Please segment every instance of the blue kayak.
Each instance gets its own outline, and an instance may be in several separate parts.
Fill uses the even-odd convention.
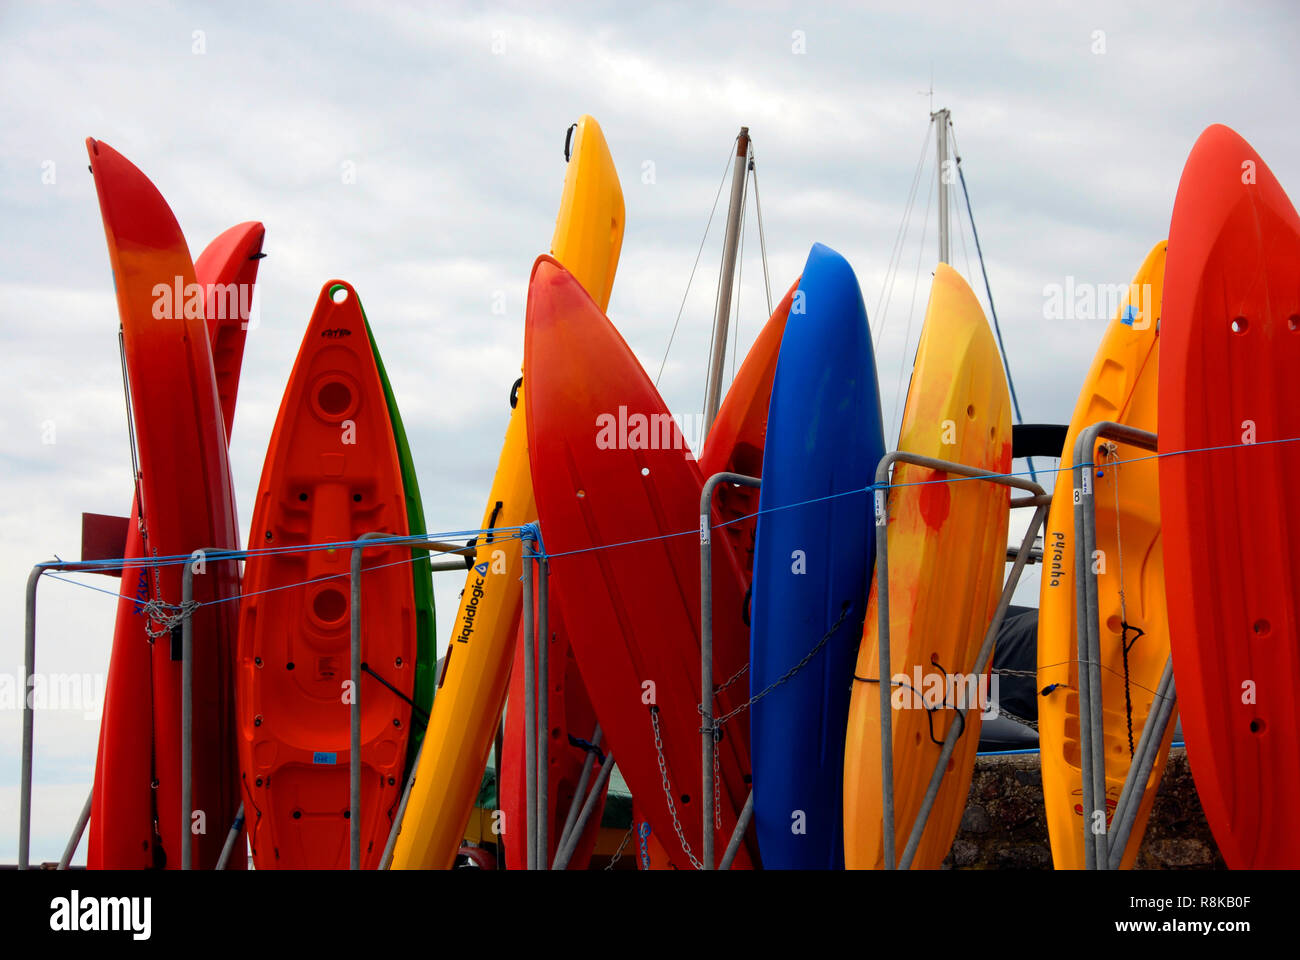
[[[750,715],[755,825],[763,866],[770,869],[842,869],[842,783],[845,736],[854,666],[861,635],[875,539],[868,488],[884,449],[878,382],[867,316],[855,274],[841,254],[815,243],[808,257],[781,344],[770,402],[754,560],[751,626],[751,696],[757,696],[821,646],[800,670],[752,706]]]

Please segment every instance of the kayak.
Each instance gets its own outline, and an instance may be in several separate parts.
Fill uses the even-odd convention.
[[[989,700],[988,673],[977,671],[977,659],[1003,587],[1009,518],[1009,487],[978,480],[949,480],[949,474],[902,462],[893,468],[887,521],[895,856],[903,854],[949,729],[957,723],[960,732],[911,866],[938,869],[950,848],[966,806],[980,732],[981,715]],[[937,267],[909,385],[898,444],[901,451],[1001,474],[1009,472],[1012,458],[1011,402],[996,343],[975,294],[957,272],[941,262]],[[854,870],[885,867],[882,807],[878,582],[874,576],[857,659],[844,758],[844,838],[846,866]]]
[[[513,530],[536,519],[522,404],[526,390],[522,380],[510,393],[511,413],[480,529],[508,531],[500,538],[489,532],[479,538],[477,564],[468,571],[437,691],[417,772],[393,855],[392,868],[451,868],[460,846],[503,711],[522,614],[522,552]],[[583,116],[573,132],[561,203],[552,244],[553,255],[563,261],[603,308],[609,301],[623,235],[624,211],[622,189],[603,134],[593,117]]]
[[[749,692],[754,701],[749,716],[753,757],[754,822],[763,865],[770,869],[831,869],[843,866],[842,832],[844,745],[853,665],[864,614],[868,564],[874,541],[867,490],[884,449],[876,371],[866,314],[856,276],[844,257],[828,247],[816,243],[809,253],[795,297],[800,307],[786,327],[777,361],[768,416],[753,567]]]
[[[1170,225],[1158,387],[1160,499],[1171,649],[1182,727],[1194,780],[1217,844],[1229,868],[1300,868],[1300,831],[1292,802],[1300,789],[1300,711],[1295,691],[1300,678],[1300,511],[1294,495],[1300,462],[1300,217],[1276,177],[1255,150],[1234,131],[1217,124],[1204,131],[1190,153],[1179,184]]]
[[[299,549],[307,544],[347,543],[372,532],[400,538],[409,534],[401,466],[383,388],[356,290],[346,283],[331,281],[322,288],[289,379],[267,451],[248,540],[255,551],[246,561],[237,662],[238,744],[250,844],[256,868],[344,868],[350,864],[350,716],[357,696],[361,705],[361,867],[377,867],[401,795],[416,659],[416,613],[409,547],[390,544],[367,549],[361,556],[361,686],[353,691],[351,676],[350,547]]]
[[[149,600],[149,579],[147,569],[123,570],[123,596],[118,605],[98,743],[87,843],[87,866],[91,869],[143,869],[159,866],[162,852],[156,841],[152,783],[152,705],[149,638],[140,604]],[[204,292],[215,292],[205,305],[205,319],[212,345],[218,395],[229,442],[249,318],[246,312],[256,278],[265,231],[262,223],[246,222],[227,229],[208,245],[195,263],[196,282]],[[143,558],[137,503],[133,497],[124,557]],[[221,295],[234,289],[236,309],[230,311]],[[229,866],[243,870],[247,860],[236,856]]]
[[[184,557],[197,551],[238,549],[234,495],[227,453],[227,433],[213,363],[211,341],[192,259],[175,217],[153,184],[130,162],[107,144],[89,138],[86,143],[105,230],[119,311],[138,468],[138,556],[151,558]],[[181,598],[181,565],[163,562],[139,569],[145,576],[124,570],[125,591],[155,605],[140,614],[153,642],[148,655],[151,677],[146,689],[140,668],[119,672],[122,693],[109,716],[106,749],[112,753],[123,735],[117,728],[119,710],[133,714],[146,702],[152,707],[150,724],[152,803],[143,800],[139,786],[144,767],[141,753],[124,754],[122,777],[101,785],[100,824],[113,830],[120,817],[126,836],[103,854],[116,864],[119,853],[132,866],[181,866],[183,844],[189,842],[195,868],[214,868],[239,804],[234,736],[232,664],[239,575],[236,564],[197,557],[192,598],[201,606],[192,614],[193,660],[192,794],[195,817],[183,824],[181,770],[181,632],[177,615]],[[157,823],[158,852],[150,847],[145,811],[150,805]],[[140,736],[146,726],[138,715],[126,722],[125,736]],[[133,623],[121,636],[139,633]]]
[[[1083,869],[1085,862],[1078,701],[1076,578],[1072,464],[1078,435],[1087,426],[1106,420],[1157,433],[1157,401],[1162,295],[1167,244],[1161,241],[1148,253],[1100,344],[1071,419],[1044,533],[1045,552],[1038,627],[1038,713],[1044,799],[1054,864],[1059,869]],[[1110,823],[1170,652],[1157,465],[1147,450],[1103,440],[1092,454],[1096,523],[1096,548],[1107,561],[1097,578],[1106,769],[1106,821]],[[1133,867],[1167,759],[1177,714],[1171,717],[1144,792],[1121,866]]]

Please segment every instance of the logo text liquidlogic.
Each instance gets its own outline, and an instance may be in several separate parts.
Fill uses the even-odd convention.
[[[456,638],[458,642],[468,643],[472,635],[478,607],[484,596],[485,577],[481,576],[476,579],[471,588],[471,596],[469,601],[465,606],[464,612],[461,622],[461,631]]]

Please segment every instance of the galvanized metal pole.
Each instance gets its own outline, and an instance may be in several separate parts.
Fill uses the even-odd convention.
[[[580,839],[595,809],[597,798],[601,796],[614,766],[614,754],[608,753],[594,784],[586,797],[581,811],[563,847],[558,851],[553,870],[566,870]]]
[[[1086,562],[1084,580],[1086,605],[1080,620],[1084,627],[1087,644],[1085,660],[1089,681],[1089,723],[1090,773],[1092,784],[1093,810],[1100,812],[1100,816],[1093,814],[1093,842],[1095,846],[1094,862],[1097,869],[1107,870],[1107,848],[1105,752],[1102,677],[1100,665],[1099,628],[1096,612],[1099,608],[1096,576],[1092,572],[1096,554],[1095,508],[1093,467],[1088,467],[1086,472],[1089,482],[1081,493],[1081,500],[1075,511],[1083,516],[1082,547]],[[1081,449],[1076,444],[1076,454]]]
[[[875,479],[874,504],[878,622],[878,681],[880,744],[882,779],[882,834],[884,870],[896,869],[895,850],[895,826],[892,729],[892,686],[889,609],[888,556],[888,495],[891,467],[898,454],[886,454],[878,464]]]
[[[549,849],[550,809],[549,804],[549,747],[550,739],[549,698],[551,687],[549,657],[550,638],[548,618],[548,567],[545,558],[539,556],[537,560],[538,627],[537,632],[538,656],[538,687],[537,798],[537,864],[539,869],[545,869],[550,862]]]
[[[720,404],[730,312],[730,307],[739,239],[740,218],[743,211],[743,196],[750,141],[747,127],[742,127],[736,141],[736,149],[720,278],[717,308],[715,318],[706,392],[704,430],[706,434],[716,416]]]
[[[1073,451],[1075,482],[1074,498],[1076,613],[1079,653],[1079,712],[1086,868],[1111,869],[1111,844],[1107,834],[1105,811],[1106,793],[1104,728],[1104,699],[1101,679],[1100,624],[1097,575],[1092,560],[1096,550],[1095,486],[1093,457],[1098,440],[1104,437],[1150,451],[1157,450],[1157,438],[1155,434],[1111,421],[1104,421],[1091,425],[1080,432]]]
[[[192,870],[193,844],[193,784],[192,780],[193,722],[193,627],[190,609],[193,598],[193,561],[186,561],[182,568],[182,599],[181,608],[182,654],[181,662],[182,688],[181,704],[182,750],[181,788],[182,796],[182,826],[181,870]]]
[[[363,534],[351,551],[350,580],[350,671],[352,700],[350,709],[349,804],[350,848],[349,869],[360,870],[361,866],[361,672],[362,650],[361,625],[362,601],[361,580],[363,547],[359,541],[393,537],[389,532],[374,531]]]
[[[418,769],[422,751],[417,754],[407,778],[400,802],[381,857],[380,870],[386,870],[390,868],[396,841],[400,832],[402,824]]]
[[[937,168],[938,186],[938,206],[939,218],[938,229],[939,251],[939,262],[946,264],[950,263],[950,244],[949,201],[948,190],[950,179],[947,169],[948,155],[948,138],[949,110],[945,108],[930,114],[936,123]]]
[[[753,791],[751,788],[718,867],[719,870],[729,870],[737,854],[753,814]]]
[[[536,696],[533,587],[532,562],[529,558],[531,539],[526,537],[520,542],[523,559],[523,589],[525,724],[526,826],[526,870],[538,870],[537,845],[537,749]]]
[[[940,760],[936,765],[919,815],[913,826],[901,864],[895,861],[894,820],[895,816],[892,768],[892,676],[890,672],[891,638],[888,598],[888,493],[891,482],[891,468],[896,463],[906,463],[949,474],[992,482],[1027,491],[1032,497],[1013,502],[1013,506],[1034,505],[1039,508],[1031,525],[1034,533],[1051,499],[1038,484],[1019,478],[998,474],[961,464],[895,450],[885,455],[878,464],[875,481],[876,558],[875,569],[878,613],[878,641],[882,782],[882,822],[885,869],[909,866],[927,819],[953,747],[960,732],[955,723],[949,730],[951,745],[946,742]],[[998,624],[1004,614],[1014,587],[1004,589],[994,621],[986,635],[980,657],[984,659],[985,645],[990,658]],[[1034,539],[1030,536],[1023,540],[1012,576],[1019,579]]]
[[[91,812],[93,797],[93,790],[88,794],[71,836],[60,859],[57,869],[66,870],[69,866],[86,828]]]
[[[1091,713],[1092,709],[1091,673],[1088,668],[1089,652],[1088,628],[1086,624],[1088,605],[1085,570],[1089,562],[1083,534],[1084,514],[1080,508],[1084,489],[1091,487],[1091,468],[1082,464],[1076,447],[1073,471],[1073,511],[1075,578],[1076,642],[1076,679],[1078,690],[1081,794],[1083,816],[1081,820],[1086,869],[1095,869],[1097,865],[1097,847],[1094,835],[1096,800],[1094,793]]]
[[[1047,503],[1039,503],[1015,559],[1012,570],[1006,580],[993,617],[989,624],[975,662],[974,675],[984,675],[992,659],[995,643],[1013,594],[1027,563],[1030,549],[1047,513]],[[900,869],[909,869],[918,849],[950,760],[958,740],[966,731],[965,719],[971,708],[967,706],[957,708],[960,721],[951,723],[947,731],[921,806],[915,819],[900,862]],[[1040,498],[1050,503],[1050,497],[1044,493]]]
[[[38,565],[29,574],[26,589],[26,603],[24,655],[23,712],[18,869],[24,870],[29,868],[34,718],[32,699],[32,686],[35,669],[36,605],[37,586],[45,568]]]
[[[215,869],[220,871],[225,869],[234,850],[236,844],[241,834],[245,820],[244,813],[244,805],[242,801],[231,826],[217,863]]]
[[[1171,657],[1166,663],[1156,694],[1156,698],[1149,713],[1122,789],[1113,818],[1108,851],[1108,863],[1111,870],[1120,868],[1150,776],[1176,702],[1176,692]]]
[[[592,748],[587,750],[579,780],[567,811],[565,822],[557,842],[557,849],[564,846],[576,819],[582,802],[585,797],[595,759],[596,750],[599,746],[603,733],[601,726],[598,721],[595,726],[589,742]]]
[[[701,492],[700,513],[701,682],[702,790],[702,844],[701,861],[705,870],[714,870],[714,843],[715,802],[713,771],[716,745],[713,708],[712,593],[711,578],[711,532],[712,502],[716,488],[724,482],[756,488],[761,487],[761,479],[735,473],[721,472],[707,479]]]

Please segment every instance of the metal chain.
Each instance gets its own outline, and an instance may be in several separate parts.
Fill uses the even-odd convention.
[[[719,686],[715,687],[713,692],[715,697],[724,691],[748,672],[750,664],[746,663],[731,677]]]
[[[1017,677],[1032,679],[1037,679],[1038,675],[1038,671],[1022,670],[1018,670],[1006,668],[994,668],[990,671],[1002,676]]]
[[[720,795],[720,768],[719,753],[717,746],[720,730],[715,727],[714,736],[715,747],[713,753],[713,802],[715,813],[715,828],[718,832],[722,830]]]
[[[145,617],[145,629],[151,641],[167,636],[176,625],[184,621],[200,606],[199,602],[191,600],[178,605],[169,604],[159,600],[150,600],[142,606],[141,611]]]
[[[811,650],[791,669],[743,704],[714,720],[713,726],[715,731],[728,721],[764,698],[778,687],[791,679],[815,657],[844,622],[853,606],[846,602],[838,619]]]
[[[618,861],[619,861],[631,838],[635,829],[635,821],[629,827],[614,855],[604,869],[607,871],[613,870]]]
[[[652,706],[650,710],[652,726],[654,733],[654,743],[657,754],[659,768],[661,773],[662,784],[674,828],[682,848],[692,865],[698,870],[704,870],[703,863],[695,857],[689,844],[684,835],[677,813],[672,793],[665,760],[658,718],[658,706]]]

